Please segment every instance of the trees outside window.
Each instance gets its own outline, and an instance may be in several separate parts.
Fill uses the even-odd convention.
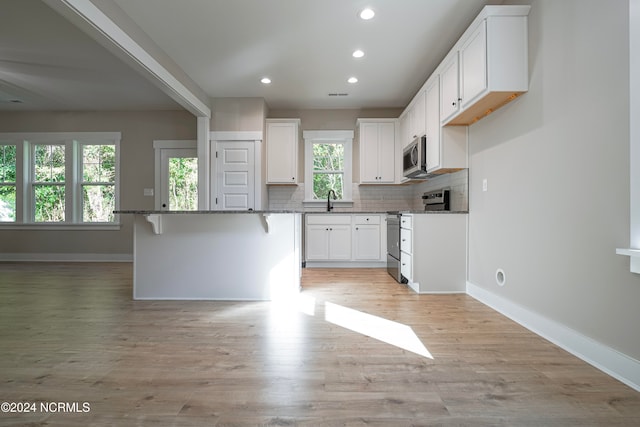
[[[118,220],[113,211],[118,208],[119,141],[120,133],[101,133],[0,133],[0,222],[20,224],[114,224]]]
[[[326,202],[329,193],[332,189],[336,194],[336,202],[342,206],[348,206],[352,204],[352,153],[353,131],[335,130],[319,130],[315,131],[303,131],[303,136],[305,140],[305,196],[304,203],[308,206],[321,206],[322,201]]]
[[[340,143],[313,143],[313,199],[326,199],[330,190],[334,190],[338,200],[344,198],[344,145]]]
[[[15,222],[16,218],[16,145],[0,145],[0,222]]]

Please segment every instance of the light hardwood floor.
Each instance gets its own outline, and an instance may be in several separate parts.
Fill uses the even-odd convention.
[[[50,264],[0,263],[0,402],[68,402],[89,403],[89,413],[42,413],[0,413],[0,425],[94,426],[251,426],[255,425],[346,426],[640,426],[640,394],[535,335],[466,295],[417,295],[392,280],[382,269],[343,270],[304,269],[302,299],[294,303],[174,301],[132,301],[132,268],[130,264]],[[413,330],[433,358],[429,358],[342,327],[326,314],[337,307],[352,314],[365,313],[409,326],[396,333]],[[378,326],[380,319],[367,318],[364,323]]]

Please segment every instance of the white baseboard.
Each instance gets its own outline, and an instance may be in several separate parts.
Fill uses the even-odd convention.
[[[308,268],[386,268],[387,266],[386,261],[382,262],[352,261],[346,261],[342,262],[338,261],[306,261],[305,267]]]
[[[459,294],[467,294],[466,290],[460,290],[452,291],[446,290],[432,291],[434,290],[428,291],[420,291],[420,286],[419,282],[414,282],[410,281],[406,284],[411,290],[418,294],[425,295],[431,294],[432,295],[436,295]]]
[[[640,392],[640,362],[612,348],[594,340],[564,325],[523,307],[467,281],[467,294],[475,299],[499,312],[533,332],[567,351],[579,358],[636,390]]]
[[[9,261],[16,262],[133,262],[133,254],[101,254],[79,253],[0,253],[0,262],[5,262]]]

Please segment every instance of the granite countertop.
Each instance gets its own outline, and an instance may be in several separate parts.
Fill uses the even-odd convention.
[[[169,214],[302,214],[325,215],[337,215],[341,214],[346,215],[352,214],[367,215],[394,214],[400,213],[401,214],[468,214],[468,211],[435,211],[413,210],[391,211],[334,211],[330,212],[324,211],[283,210],[191,210],[187,211],[177,210],[172,211],[162,210],[116,210],[114,214],[137,214],[142,215]]]
[[[138,214],[142,215],[165,214],[301,214],[305,212],[296,210],[190,210],[186,211],[182,210],[119,210],[113,212],[116,214]]]
[[[434,211],[414,210],[402,210],[404,211],[399,211],[400,214],[467,214],[470,212],[466,211]]]

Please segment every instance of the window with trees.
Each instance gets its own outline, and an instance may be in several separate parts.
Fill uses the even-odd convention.
[[[0,221],[20,224],[116,224],[117,216],[113,213],[118,207],[119,148],[120,133],[55,133],[33,134],[0,134]]]
[[[303,131],[305,142],[305,202],[309,203],[326,201],[328,195],[331,190],[335,191],[337,203],[346,202],[351,203],[352,183],[352,149],[353,131]]]
[[[312,148],[313,152],[313,199],[326,199],[329,191],[333,190],[339,200],[344,199],[344,144],[340,143],[314,143]]]
[[[0,144],[0,222],[14,222],[16,218],[16,145]]]

